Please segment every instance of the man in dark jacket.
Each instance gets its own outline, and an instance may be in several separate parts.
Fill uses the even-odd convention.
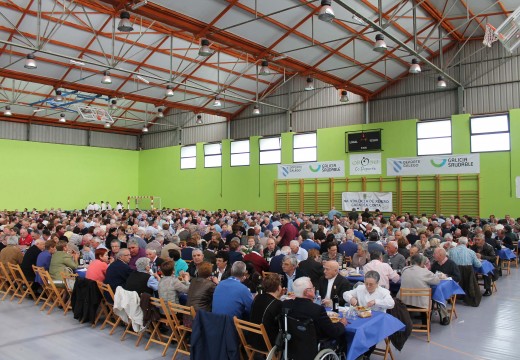
[[[319,250],[315,249],[310,249],[308,252],[308,257],[306,260],[302,261],[298,264],[298,268],[304,272],[308,277],[310,277],[313,284],[319,290],[319,279],[323,276],[324,272],[323,266],[321,261],[321,257],[319,253]]]
[[[22,271],[29,282],[34,282],[35,278],[35,274],[32,268],[32,265],[36,265],[37,260],[38,256],[45,248],[45,241],[41,239],[37,239],[34,243],[30,248],[28,248],[24,255],[22,262],[20,266]],[[33,286],[33,290],[37,289],[40,284],[36,283]]]
[[[293,292],[293,282],[297,279],[306,275],[303,271],[298,268],[298,262],[295,255],[287,255],[283,258],[282,265],[282,287],[286,289],[288,293],[289,292]]]
[[[133,271],[128,265],[130,258],[130,251],[127,249],[121,249],[117,255],[117,260],[112,263],[107,269],[105,278],[104,283],[109,285],[115,293],[117,287],[125,285],[129,275]]]
[[[339,264],[335,261],[327,261],[324,265],[324,276],[320,278],[318,288],[321,296],[323,300],[323,304],[327,307],[332,307],[332,298],[336,295],[338,296],[339,306],[345,306],[345,301],[343,298],[343,293],[346,291],[352,290],[352,286],[350,282],[345,278],[339,274]]]

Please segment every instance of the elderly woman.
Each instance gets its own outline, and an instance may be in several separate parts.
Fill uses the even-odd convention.
[[[96,281],[104,282],[109,261],[108,250],[104,248],[100,248],[95,250],[95,261],[91,262],[87,270],[85,278]]]
[[[70,271],[68,269],[74,270],[78,267],[78,263],[79,253],[69,253],[68,244],[64,241],[59,241],[56,247],[56,252],[52,255],[51,262],[49,268],[49,274],[53,280],[62,280],[61,273]],[[55,284],[59,287],[65,286],[61,283],[60,283]]]
[[[352,267],[363,267],[368,261],[369,263],[369,254],[367,248],[367,244],[362,242],[358,244],[358,250],[354,255],[352,259]]]
[[[137,271],[132,272],[127,279],[124,289],[128,291],[136,291],[140,295],[145,292],[153,295],[155,290],[157,292],[160,278],[156,273],[150,276],[150,259],[144,257],[140,257],[135,263],[136,269]]]
[[[370,308],[373,310],[378,311],[386,312],[387,309],[392,309],[395,304],[389,290],[379,286],[380,276],[378,272],[374,271],[368,271],[365,275],[364,283],[349,291],[344,292],[343,297],[346,303],[348,303],[354,306],[362,306]]]
[[[406,237],[404,236],[399,236],[398,238],[397,236],[398,252],[405,257],[406,260],[409,256],[409,251],[408,247],[409,243]]]
[[[7,240],[7,246],[1,250],[0,255],[0,261],[7,267],[7,263],[16,264],[21,264],[23,259],[23,254],[20,249],[18,245],[19,240],[17,236],[10,236]]]
[[[198,277],[192,279],[188,291],[188,297],[187,306],[193,306],[195,310],[202,309],[209,312],[212,308],[213,293],[214,293],[216,285],[211,279],[212,269],[212,265],[208,262],[204,262],[199,266],[198,273]]]
[[[160,281],[158,287],[159,297],[164,299],[166,301],[170,301],[173,303],[179,303],[179,293],[187,293],[189,289],[190,283],[190,277],[188,273],[184,272],[182,274],[179,278],[173,276],[174,266],[173,261],[169,260],[163,262],[160,266],[163,276]]]

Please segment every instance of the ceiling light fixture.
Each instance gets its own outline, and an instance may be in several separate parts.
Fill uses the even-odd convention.
[[[260,115],[260,110],[258,106],[259,105],[255,105],[253,109],[253,115]]]
[[[148,127],[144,126],[142,130],[143,133],[147,133],[148,131]]]
[[[70,64],[81,66],[85,66],[85,63],[83,62],[77,61],[72,59],[68,60],[70,61]]]
[[[203,124],[202,115],[198,114],[196,118],[196,123],[197,125],[201,125]]]
[[[170,97],[174,96],[174,94],[173,89],[171,85],[167,85],[166,87],[166,91],[165,95],[166,97]]]
[[[37,66],[34,54],[31,53],[26,56],[25,64],[24,67],[28,69],[36,69],[37,67]]]
[[[207,57],[213,54],[213,53],[209,46],[210,44],[209,40],[205,39],[201,39],[201,45],[198,53],[199,55],[200,56]]]
[[[348,103],[349,101],[348,92],[346,90],[342,90],[341,93],[341,95],[339,101],[343,103]]]
[[[60,117],[59,122],[64,123],[66,122],[65,114],[61,113],[63,114],[60,114]]]
[[[12,114],[11,108],[8,104],[4,109],[3,115],[4,114],[6,116],[11,116]]]
[[[150,81],[143,77],[139,75],[136,75],[136,78],[144,83],[149,84],[150,82]]]
[[[110,106],[109,106],[111,110],[116,110],[118,108],[117,105],[117,100],[113,99],[112,98],[111,102]]]
[[[384,36],[381,34],[377,34],[375,38],[376,40],[375,45],[374,43],[373,51],[381,53],[384,53],[387,49],[387,45],[385,41],[384,40]]]
[[[110,128],[111,126],[111,124],[109,123],[105,123],[104,127],[106,128]]]
[[[148,2],[147,0],[143,0],[141,1],[136,3],[131,6],[131,9],[134,10],[134,11],[147,4]]]
[[[219,96],[217,95],[214,100],[213,107],[222,107],[222,103]]]
[[[130,13],[126,11],[122,11],[120,15],[120,20],[117,29],[121,32],[130,32],[134,30],[132,24],[130,20]]]
[[[157,117],[159,118],[163,118],[164,116],[163,109],[161,108],[158,109]]]
[[[321,3],[321,7],[318,14],[318,18],[323,21],[327,22],[331,22],[335,19],[335,15],[331,5],[332,1],[330,0],[322,0]]]
[[[412,59],[410,68],[409,69],[409,73],[412,74],[418,74],[421,72],[421,68],[419,64],[418,63],[417,59],[413,58],[415,59]]]
[[[437,81],[436,87],[439,89],[443,89],[447,87],[447,85],[446,81],[445,81],[443,76],[438,76]]]
[[[111,84],[112,82],[111,76],[109,71],[104,71],[103,77],[101,81],[102,84]]]
[[[258,73],[258,74],[264,76],[272,74],[269,68],[269,64],[267,60],[263,60],[261,64],[261,67]]]
[[[306,85],[304,89],[306,91],[310,91],[314,90],[314,83],[313,78],[309,77],[306,80]]]
[[[62,91],[60,90],[56,90],[55,93],[56,94],[54,98],[54,101],[57,103],[62,103],[64,101],[64,97],[62,95]]]

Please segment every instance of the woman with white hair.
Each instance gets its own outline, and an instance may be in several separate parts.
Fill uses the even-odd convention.
[[[21,264],[23,259],[23,255],[18,245],[18,240],[19,240],[17,236],[11,236],[7,238],[7,246],[1,250],[0,255],[0,261],[7,267],[7,263],[16,264]]]
[[[155,291],[158,291],[158,286],[160,278],[156,273],[150,276],[150,259],[145,257],[141,257],[135,263],[137,271],[132,272],[129,276],[124,287],[125,290],[130,291],[136,291],[140,295],[145,292],[153,295]]]

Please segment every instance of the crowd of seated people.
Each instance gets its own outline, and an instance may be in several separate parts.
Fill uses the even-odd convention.
[[[296,300],[295,304],[315,296],[315,290],[319,291],[324,305],[331,306],[331,296],[339,295],[341,305],[358,303],[381,311],[393,306],[388,296],[391,283],[401,282],[401,287],[425,287],[437,283],[441,273],[459,282],[463,276],[458,267],[471,266],[481,268],[483,259],[495,264],[497,253],[503,246],[514,250],[520,230],[519,219],[515,220],[508,216],[500,220],[493,216],[488,220],[466,216],[420,216],[391,214],[388,218],[379,213],[351,211],[344,215],[337,211],[328,214],[308,215],[302,213],[254,212],[174,210],[154,210],[94,209],[66,211],[57,210],[0,212],[0,263],[20,264],[27,279],[34,282],[35,291],[40,291],[41,279],[32,271],[32,265],[43,266],[57,282],[63,271],[75,271],[80,265],[89,263],[85,278],[108,283],[114,291],[120,286],[127,290],[148,293],[176,303],[186,301],[187,305],[221,314],[235,315],[240,318],[264,323],[267,328],[275,328],[273,317],[282,308],[278,300],[283,293]],[[355,289],[344,276],[338,274],[348,259],[350,267],[365,271],[365,283]],[[494,275],[484,274],[484,296],[489,296]],[[441,324],[450,324],[445,310],[441,314]],[[404,298],[403,302],[410,306],[422,306]]]

